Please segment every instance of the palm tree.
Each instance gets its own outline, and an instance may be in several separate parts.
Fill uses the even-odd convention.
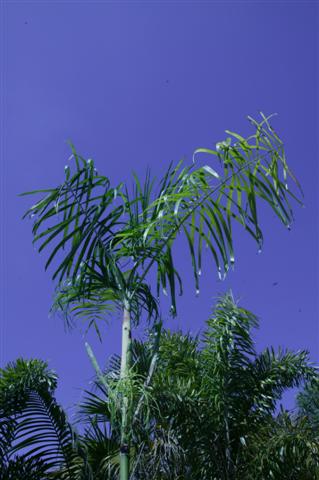
[[[224,278],[234,261],[232,226],[236,221],[262,246],[263,236],[258,217],[259,202],[264,200],[289,229],[293,218],[289,200],[296,197],[288,188],[288,174],[297,183],[287,166],[283,144],[265,116],[261,113],[262,119],[259,123],[249,117],[256,133],[247,138],[228,131],[230,137],[216,145],[216,150],[201,148],[195,151],[193,164],[187,167],[180,163],[175,167],[170,166],[156,189],[154,180],[147,174],[144,183],[134,176],[134,188],[132,193],[121,184],[112,188],[108,178],[97,174],[92,160],[86,161],[73,150],[75,170],[72,174],[69,165],[65,167],[65,181],[57,187],[27,193],[46,193],[26,214],[36,218],[33,225],[34,242],[41,241],[39,251],[51,246],[50,254],[46,264],[46,269],[54,260],[58,262],[52,277],[59,282],[55,306],[63,309],[68,320],[70,314],[89,315],[90,325],[97,325],[97,319],[115,305],[123,311],[122,333],[121,376],[123,384],[128,381],[131,362],[131,323],[139,323],[143,309],[151,317],[157,318],[159,313],[157,298],[161,289],[171,297],[171,314],[176,315],[176,288],[182,293],[182,280],[173,260],[173,247],[179,234],[184,234],[188,244],[194,277],[196,293],[199,293],[199,282],[202,266],[202,250],[205,243],[217,268],[220,278]],[[122,400],[121,457],[121,480],[127,480],[129,473],[129,457],[131,428],[128,420],[131,415],[128,397],[124,392]],[[195,160],[199,153],[215,156],[219,162],[214,170],[210,165],[198,166]],[[157,277],[157,294],[153,293],[148,283],[149,274],[155,270]]]
[[[315,378],[316,372],[310,363],[307,352],[303,351],[297,353],[269,348],[260,353],[256,352],[252,338],[252,329],[258,326],[258,320],[253,314],[237,305],[232,296],[228,294],[220,299],[207,323],[203,338],[193,338],[180,332],[172,333],[164,330],[161,335],[156,366],[151,381],[147,384],[148,374],[154,354],[154,340],[153,335],[145,342],[134,340],[132,350],[134,383],[132,403],[135,413],[132,420],[133,430],[131,441],[132,479],[137,480],[152,478],[159,480],[214,478],[218,480],[280,478],[318,478],[306,476],[294,476],[299,472],[318,472],[319,452],[317,440],[302,420],[297,420],[284,411],[276,418],[278,402],[285,391]],[[97,391],[89,392],[81,410],[84,419],[96,418],[101,424],[110,422],[113,427],[111,438],[116,439],[120,418],[111,413],[113,400],[98,377],[96,383]],[[120,358],[114,356],[103,378],[113,381],[120,378]],[[146,399],[138,410],[141,393]],[[99,449],[99,454],[102,459],[104,454]]]
[[[214,478],[218,480],[231,480],[239,478],[246,480],[261,480],[267,478],[294,480],[319,478],[319,453],[317,432],[304,416],[297,417],[283,411],[276,417],[276,405],[285,390],[316,378],[316,370],[311,366],[306,352],[275,351],[271,348],[257,354],[252,341],[252,328],[258,326],[257,318],[250,312],[238,306],[229,293],[220,299],[208,321],[202,338],[168,331],[151,330],[145,342],[134,340],[132,344],[132,367],[130,371],[130,403],[134,412],[130,420],[133,428],[130,447],[131,465],[130,480],[166,480]],[[38,360],[19,360],[0,371],[0,406],[1,414],[0,447],[2,451],[1,462],[1,480],[45,480],[57,478],[61,480],[117,480],[119,471],[122,421],[121,414],[122,405],[118,393],[123,387],[120,374],[121,358],[114,355],[104,373],[96,377],[94,390],[88,392],[79,414],[83,433],[79,435],[55,400],[56,374],[49,370],[46,363]],[[155,351],[157,355],[156,367],[151,369]]]

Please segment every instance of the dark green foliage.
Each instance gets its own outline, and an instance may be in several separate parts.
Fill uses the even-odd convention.
[[[317,377],[314,381],[306,385],[305,389],[298,395],[297,401],[301,414],[307,417],[310,423],[316,431],[319,427],[319,380]]]
[[[39,463],[42,471],[48,472],[57,468],[70,469],[73,452],[74,431],[68,422],[65,414],[54,398],[54,393],[57,383],[57,376],[53,371],[49,370],[46,363],[38,360],[32,360],[26,361],[19,358],[16,362],[8,364],[5,369],[0,370],[0,409],[5,427],[1,432],[0,443],[6,468],[8,472],[20,467],[25,459],[27,471],[33,468]],[[15,453],[24,452],[17,460]]]
[[[121,380],[119,357],[112,357],[107,369],[96,378],[94,390],[87,392],[84,404],[80,406],[80,418],[85,427],[82,435],[76,435],[54,398],[57,377],[44,362],[19,360],[3,369],[0,376],[1,422],[0,444],[3,451],[0,480],[18,478],[29,480],[56,478],[63,480],[117,480],[119,472],[119,449],[121,438],[121,400],[124,394],[129,400],[131,476],[131,480],[181,480],[211,478],[217,480],[257,480],[272,479],[307,480],[319,478],[319,437],[309,412],[315,411],[307,393],[315,387],[316,372],[310,363],[306,352],[275,351],[270,348],[260,353],[256,352],[250,331],[258,325],[257,317],[236,304],[230,293],[219,300],[209,320],[202,338],[193,338],[180,332],[173,333],[163,330],[160,324],[151,330],[145,342],[134,340],[132,348],[132,367],[127,378]],[[297,415],[282,411],[276,415],[277,403],[285,389],[301,385],[305,381],[308,385],[302,398],[306,395],[308,405]]]
[[[154,341],[140,342],[134,340],[133,347],[134,365],[132,371],[132,405],[137,415],[133,416],[131,436],[132,444],[131,458],[134,469],[134,479],[154,478],[158,480],[215,478],[216,480],[286,478],[318,478],[306,476],[306,472],[317,472],[319,457],[317,447],[317,436],[312,432],[306,420],[300,417],[291,417],[284,411],[277,417],[275,413],[278,401],[285,390],[313,379],[316,374],[310,363],[306,352],[275,351],[270,348],[259,354],[255,350],[250,330],[258,325],[257,318],[248,311],[238,306],[230,295],[225,295],[218,303],[207,325],[203,340],[178,333],[162,332],[158,350],[154,354]],[[99,390],[89,395],[82,410],[85,415],[96,415],[102,423],[110,421],[113,399],[101,385]],[[112,383],[117,378],[118,362],[114,358],[105,378]],[[156,366],[153,371],[151,381],[147,383],[152,362],[156,353]],[[116,417],[111,437],[117,439]],[[143,404],[137,409],[142,391],[144,396]]]
[[[0,476],[1,480],[43,480],[47,478],[45,474],[46,470],[46,466],[42,460],[35,460],[17,456],[5,463],[0,464]]]
[[[314,432],[306,418],[301,416],[289,415],[288,412],[283,411],[275,418],[270,417],[260,425],[256,432],[251,432],[245,459],[246,463],[245,467],[241,467],[244,477],[248,480],[262,479],[287,480],[315,480],[319,479],[319,439],[318,432]]]

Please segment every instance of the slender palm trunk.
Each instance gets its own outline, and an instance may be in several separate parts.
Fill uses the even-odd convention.
[[[129,434],[128,430],[129,426],[128,424],[129,404],[129,397],[124,393],[122,400],[122,415],[121,434],[120,457],[120,480],[129,480]],[[129,307],[125,304],[123,312],[122,329],[122,340],[121,363],[120,379],[124,379],[127,378],[131,364],[131,324]],[[124,390],[125,393],[126,388]]]

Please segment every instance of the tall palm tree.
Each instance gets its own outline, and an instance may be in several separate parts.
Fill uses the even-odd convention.
[[[131,361],[131,323],[138,323],[143,309],[151,317],[158,317],[158,296],[161,288],[170,294],[172,315],[176,314],[176,285],[182,294],[182,280],[174,262],[173,247],[179,234],[184,234],[188,244],[196,290],[199,294],[199,279],[201,274],[203,244],[207,246],[221,279],[235,262],[233,245],[232,226],[236,221],[262,246],[263,236],[258,217],[259,202],[264,200],[289,229],[293,218],[289,200],[296,197],[288,188],[288,175],[297,183],[287,166],[283,143],[262,113],[260,123],[249,117],[256,133],[247,138],[228,131],[230,137],[216,145],[216,150],[201,148],[195,151],[193,164],[187,167],[180,163],[175,167],[170,166],[157,187],[148,173],[143,184],[135,175],[133,193],[122,185],[111,187],[109,178],[97,174],[92,160],[86,161],[73,150],[75,169],[72,174],[68,164],[65,168],[65,181],[56,187],[27,193],[46,193],[25,214],[35,218],[33,226],[34,242],[41,241],[39,252],[47,247],[51,249],[46,268],[55,260],[57,264],[52,277],[59,282],[55,305],[75,314],[89,314],[90,324],[97,326],[97,318],[112,306],[117,305],[123,311],[122,330],[121,376],[123,384],[128,380]],[[127,395],[123,394],[122,403],[121,480],[127,480],[129,473],[130,407]],[[218,161],[216,169],[208,165],[200,166],[195,162],[199,153],[216,157]],[[148,283],[149,274],[155,269],[157,277],[157,293],[153,293]]]

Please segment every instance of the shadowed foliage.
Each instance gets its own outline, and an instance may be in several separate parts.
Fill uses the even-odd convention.
[[[2,423],[0,443],[2,449],[1,480],[12,480],[18,471],[21,479],[117,480],[119,476],[123,397],[129,398],[130,452],[131,465],[130,476],[131,480],[181,480],[211,478],[222,480],[302,479],[307,480],[319,478],[319,441],[317,432],[305,414],[291,414],[283,410],[277,415],[277,403],[285,389],[315,382],[316,371],[309,362],[307,352],[275,351],[271,348],[257,354],[251,335],[252,329],[258,326],[258,320],[252,313],[236,304],[232,296],[228,294],[218,301],[201,338],[165,330],[158,324],[151,330],[145,342],[134,340],[132,346],[132,365],[126,378],[120,376],[120,357],[113,356],[104,372],[99,371],[92,390],[87,391],[85,400],[79,409],[79,420],[82,425],[82,434],[78,435],[55,400],[56,376],[44,362],[19,360],[0,371],[0,404]]]

